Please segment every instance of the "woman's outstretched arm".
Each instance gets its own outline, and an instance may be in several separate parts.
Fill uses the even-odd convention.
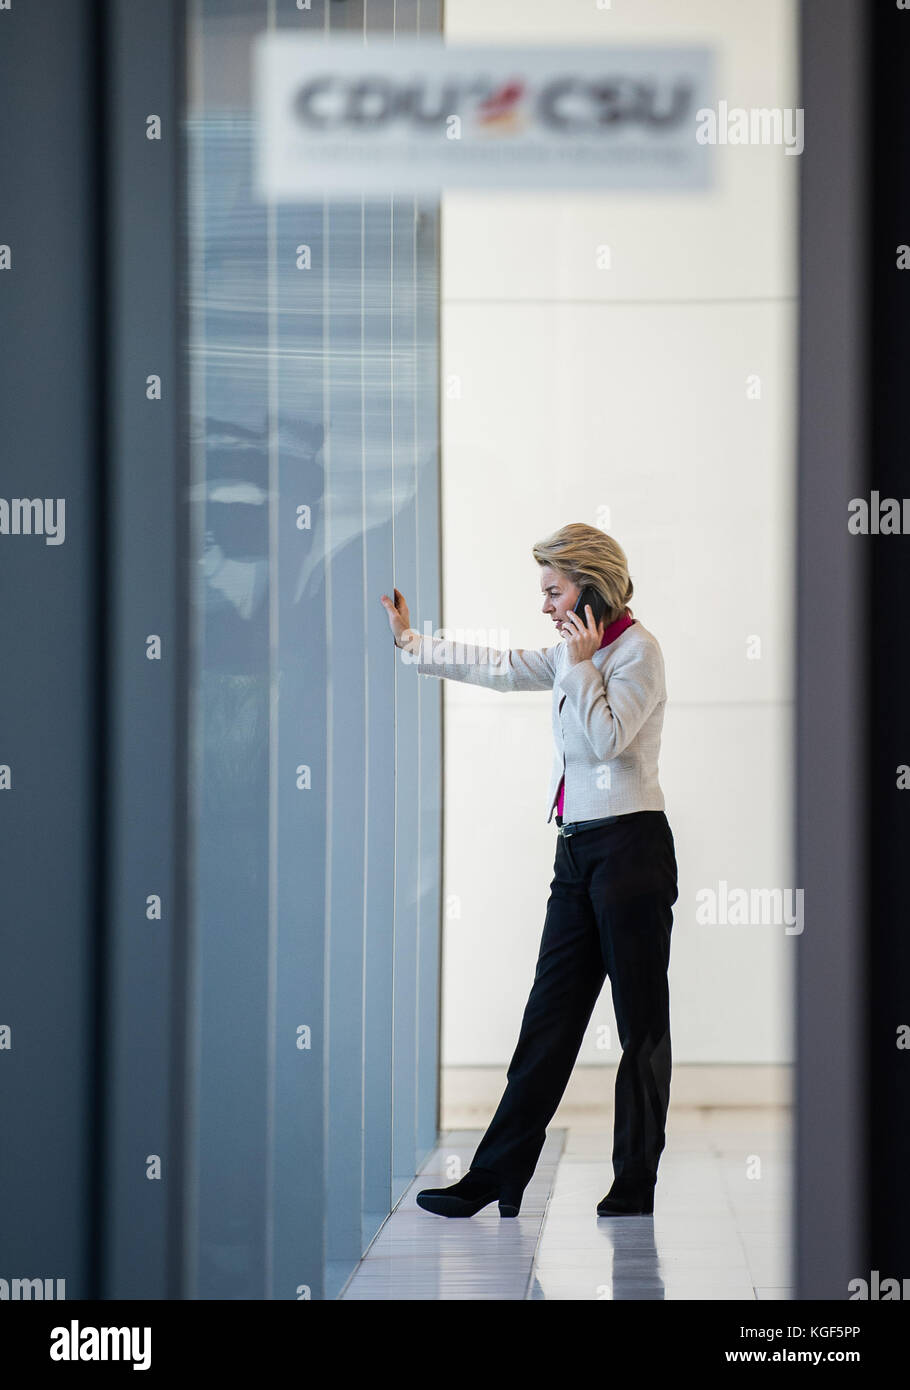
[[[462,681],[501,691],[523,691],[552,688],[556,674],[556,656],[559,644],[543,649],[498,649],[493,647],[422,635],[410,626],[409,611],[402,595],[395,589],[395,604],[384,594],[381,601],[386,608],[396,645],[409,653],[419,673]]]
[[[556,673],[555,662],[557,646],[541,649],[501,649],[416,634],[417,640],[410,649],[415,656],[418,674],[433,675],[466,682],[502,691],[520,691],[552,689]]]

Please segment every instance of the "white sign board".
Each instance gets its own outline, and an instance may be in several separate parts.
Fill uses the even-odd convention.
[[[633,190],[700,190],[711,185],[713,149],[696,140],[697,110],[714,104],[712,51],[706,47],[629,47],[598,45],[576,48],[450,45],[438,38],[320,37],[274,30],[258,37],[253,46],[253,114],[257,127],[253,194],[258,200],[301,201],[322,195],[436,194],[447,188]]]

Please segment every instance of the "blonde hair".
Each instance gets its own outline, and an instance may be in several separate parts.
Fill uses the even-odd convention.
[[[537,564],[555,569],[581,588],[591,586],[601,595],[608,607],[604,621],[607,625],[621,617],[633,593],[633,585],[629,576],[627,556],[618,542],[598,528],[581,523],[569,523],[532,547],[532,553]]]

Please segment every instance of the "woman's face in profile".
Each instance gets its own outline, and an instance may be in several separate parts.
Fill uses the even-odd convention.
[[[580,593],[579,587],[571,582],[567,577],[551,567],[542,567],[540,571],[540,584],[544,599],[542,611],[550,617],[561,636],[563,629],[563,624],[567,614],[572,611]]]

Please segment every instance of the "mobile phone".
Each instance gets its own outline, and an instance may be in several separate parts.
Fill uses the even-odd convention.
[[[586,622],[585,605],[590,604],[592,609],[593,619],[595,626],[605,619],[606,605],[601,595],[592,587],[588,586],[583,588],[573,610],[582,620]]]

